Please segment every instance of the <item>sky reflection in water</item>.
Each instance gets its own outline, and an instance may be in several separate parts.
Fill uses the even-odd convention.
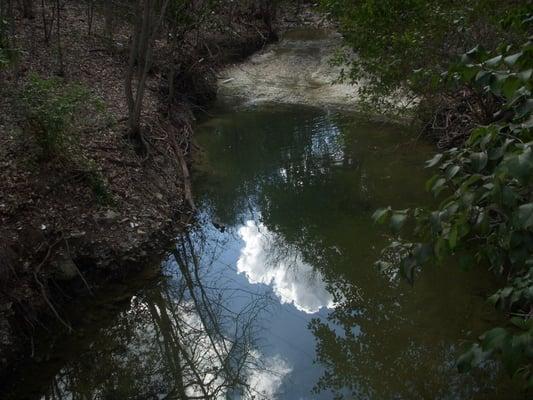
[[[333,296],[328,292],[321,273],[304,261],[297,249],[290,249],[280,257],[274,257],[273,246],[276,246],[276,239],[264,224],[249,220],[246,224],[238,229],[239,236],[245,243],[236,265],[238,273],[243,273],[251,284],[256,284],[260,283],[272,286],[272,289],[282,304],[293,304],[297,310],[310,314],[314,314],[324,307],[333,308]]]

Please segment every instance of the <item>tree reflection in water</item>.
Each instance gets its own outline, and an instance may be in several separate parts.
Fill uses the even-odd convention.
[[[224,304],[227,291],[208,285],[206,272],[210,265],[200,258],[199,253],[202,240],[196,235],[193,241],[186,233],[179,240],[165,269],[168,274],[130,299],[129,307],[108,324],[98,329],[84,349],[65,361],[39,394],[33,393],[32,398],[45,400],[66,399],[80,400],[145,399],[220,399],[224,398],[269,399],[280,386],[283,376],[290,371],[283,361],[275,358],[264,359],[255,342],[257,316],[268,303],[268,298],[262,295],[249,296],[250,302],[237,312],[231,310]],[[12,398],[21,398],[20,392]],[[43,368],[54,368],[52,364]]]
[[[509,395],[506,385],[500,384],[497,369],[479,371],[478,375],[459,375],[455,363],[462,340],[474,338],[485,329],[486,306],[481,295],[490,290],[491,283],[487,275],[476,271],[462,274],[459,280],[447,269],[429,269],[419,276],[413,288],[393,277],[382,274],[373,266],[381,248],[396,238],[372,223],[371,215],[376,208],[393,203],[400,209],[432,201],[420,189],[428,177],[422,167],[430,149],[422,144],[409,143],[410,133],[406,128],[361,120],[355,115],[296,106],[259,106],[216,116],[205,124],[199,138],[206,149],[205,175],[197,184],[199,208],[232,231],[236,229],[243,243],[236,269],[251,283],[271,285],[273,292],[284,305],[292,304],[299,312],[317,316],[310,326],[316,345],[315,364],[306,367],[320,369],[316,391],[310,398],[405,399],[433,398],[450,399],[498,399]],[[303,363],[291,375],[291,379],[304,381]]]

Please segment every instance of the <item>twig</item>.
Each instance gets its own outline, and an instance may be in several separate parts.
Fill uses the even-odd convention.
[[[91,296],[94,296],[94,294],[88,283],[76,264],[73,260],[71,256],[69,244],[67,239],[65,239],[65,243],[67,252],[72,261],[72,263],[75,269],[82,280]]]
[[[35,270],[33,273],[35,281],[39,285],[42,296],[45,301],[54,314],[57,319],[68,329],[69,333],[73,331],[72,327],[61,317],[54,306],[49,299],[46,294],[46,290],[44,285],[39,279]]]

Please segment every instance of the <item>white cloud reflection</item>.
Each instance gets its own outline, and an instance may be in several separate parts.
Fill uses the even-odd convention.
[[[292,372],[292,368],[287,361],[279,355],[266,356],[256,349],[251,349],[249,356],[245,359],[252,364],[245,363],[249,368],[246,372],[246,385],[250,391],[241,399],[246,400],[273,400],[278,398],[279,391],[286,377]],[[195,356],[195,368],[199,371],[217,371],[223,369],[220,354],[227,355],[227,349],[232,348],[232,342],[227,340],[212,340],[208,335],[207,330],[199,316],[194,310],[194,303],[189,303],[190,310],[181,314],[184,322],[182,329],[184,333],[183,341],[188,347],[204,350],[199,352],[202,356]],[[211,399],[222,400],[232,397],[228,389],[218,390],[227,384],[223,377],[208,372],[201,377],[204,387],[214,388]],[[203,398],[203,392],[198,384],[187,386],[187,395],[191,397]]]
[[[287,362],[279,354],[272,357],[263,358],[264,368],[253,370],[248,377],[247,383],[253,391],[253,395],[257,398],[274,399],[278,398],[279,390],[281,387],[286,376],[288,376],[292,371],[292,369]]]
[[[299,310],[310,314],[318,312],[323,307],[332,308],[334,304],[332,295],[327,291],[322,275],[309,264],[303,261],[301,254],[295,249],[285,246],[281,248],[275,244],[281,241],[263,225],[250,220],[238,230],[240,236],[245,243],[237,263],[237,271],[245,275],[250,283],[271,285],[274,292],[282,303],[291,303]]]

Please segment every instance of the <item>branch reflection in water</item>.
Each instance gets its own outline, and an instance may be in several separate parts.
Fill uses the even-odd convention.
[[[54,377],[44,395],[36,398],[49,400],[62,399],[184,399],[269,399],[274,398],[284,378],[292,370],[280,356],[264,357],[258,349],[256,338],[258,331],[258,316],[270,302],[268,296],[258,293],[245,295],[250,301],[237,312],[226,306],[226,296],[239,296],[239,289],[218,289],[213,280],[218,279],[210,271],[211,261],[200,258],[205,241],[198,232],[192,239],[189,233],[182,236],[165,267],[166,275],[155,284],[131,298],[128,310],[120,313],[112,325],[101,329],[85,351],[76,360],[66,363]],[[210,258],[213,253],[206,252]]]

